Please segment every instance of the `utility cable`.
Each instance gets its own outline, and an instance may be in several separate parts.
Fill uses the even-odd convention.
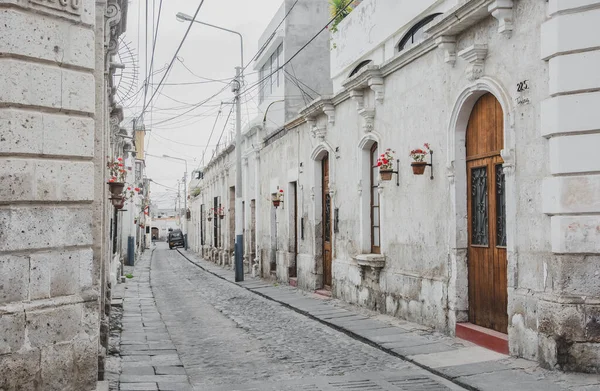
[[[158,91],[158,90],[166,78],[172,68],[173,65],[176,60],[177,56],[183,45],[192,27],[193,22],[195,21],[198,14],[205,1],[206,0],[201,0],[201,1],[195,12],[181,41],[172,59],[171,60],[167,69],[160,81],[157,88],[150,98],[148,102],[145,102],[142,112],[139,116],[140,119],[145,112],[151,101],[152,102]]]

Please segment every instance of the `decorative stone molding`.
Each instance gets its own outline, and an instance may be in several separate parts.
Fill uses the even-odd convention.
[[[513,0],[497,0],[488,6],[488,10],[494,18],[498,20],[499,24],[498,28],[498,32],[509,38],[511,37],[513,29]]]
[[[371,89],[375,92],[375,100],[380,103],[382,103],[384,98],[384,81],[382,77],[377,77],[369,80],[368,84]]]
[[[363,119],[363,130],[367,133],[371,132],[374,130],[374,126],[375,110],[373,109],[361,109],[363,110],[359,110],[359,113]]]
[[[335,124],[335,108],[333,104],[330,99],[322,98],[318,98],[299,112],[304,117],[311,128],[315,127],[316,120],[319,114],[324,113],[328,118],[328,123],[332,125]]]
[[[515,155],[513,150],[511,149],[502,149],[500,152],[501,156],[504,161],[503,166],[503,171],[506,176],[511,176],[514,174],[515,168]]]
[[[448,35],[446,36],[440,36],[436,41],[438,47],[444,51],[444,62],[454,65],[456,61],[456,37]]]
[[[359,254],[354,257],[360,269],[360,273],[361,279],[365,279],[366,270],[371,270],[375,281],[379,283],[380,272],[385,266],[385,256],[380,254]]]
[[[350,91],[360,91],[369,88],[374,91],[376,101],[381,103],[384,98],[384,80],[379,66],[373,65],[368,65],[365,70],[343,83],[343,87]],[[355,92],[355,96],[358,97],[360,93]]]
[[[77,15],[81,15],[81,4],[82,0],[30,0],[31,3],[55,10],[65,12],[71,14]]]
[[[311,132],[313,137],[319,140],[320,141],[324,141],[327,133],[327,127],[323,126],[314,126]]]
[[[483,76],[484,70],[485,60],[487,56],[487,44],[475,44],[466,48],[458,53],[458,55],[465,60],[471,64],[468,67],[466,72],[468,80],[473,81]]]
[[[359,111],[363,109],[364,107],[364,94],[362,90],[351,90],[349,94],[351,99],[355,101],[357,105],[357,110]]]

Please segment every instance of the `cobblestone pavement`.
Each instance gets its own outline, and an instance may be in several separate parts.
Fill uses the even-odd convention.
[[[265,299],[241,287],[224,281],[194,266],[175,250],[169,250],[160,242],[152,257],[150,277],[152,291],[139,288],[139,298],[143,311],[141,318],[135,316],[135,322],[147,320],[160,327],[150,296],[152,292],[166,330],[160,329],[159,336],[171,338],[160,347],[166,349],[175,348],[194,388],[198,390],[254,390],[258,391],[309,390],[444,390],[461,388],[414,365],[387,354],[276,303]],[[168,365],[176,365],[177,357],[174,350]],[[124,329],[128,327],[124,319]]]
[[[139,259],[134,268],[126,268],[126,273],[132,273],[134,277],[125,284],[121,291],[123,301],[122,332],[120,338],[120,354],[121,358],[118,390],[128,391],[139,390],[147,391],[166,390],[191,390],[187,375],[158,310],[150,286],[150,267],[151,251],[147,251]]]

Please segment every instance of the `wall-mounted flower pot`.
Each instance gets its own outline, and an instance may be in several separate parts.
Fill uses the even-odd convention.
[[[220,219],[224,219],[225,215],[219,215]]]
[[[281,201],[279,200],[273,200],[272,203],[273,201],[273,205],[275,208],[279,207]]]
[[[379,169],[381,170],[379,171],[381,180],[386,181],[388,181],[392,179],[392,174],[395,172],[392,170],[383,170]]]
[[[112,204],[115,208],[120,210],[121,209],[124,207],[125,199],[121,196],[117,196],[119,197],[111,197],[110,199]]]
[[[208,217],[208,219],[207,217],[208,221],[212,221],[212,217]]]
[[[412,162],[411,165],[413,170],[413,174],[416,175],[423,175],[426,167],[427,167],[428,163],[426,162]]]
[[[109,190],[113,196],[114,197],[119,197],[124,189],[125,183],[121,182],[106,182],[109,186]]]

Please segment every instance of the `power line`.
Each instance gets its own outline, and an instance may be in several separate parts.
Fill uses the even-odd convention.
[[[165,73],[159,82],[158,87],[152,95],[149,101],[145,103],[139,118],[141,118],[146,110],[148,106],[153,100],[162,84],[165,80],[175,61],[179,52],[185,41],[191,29],[193,22],[196,18],[201,8],[205,1],[206,0],[201,0],[201,1],[192,18],[192,22],[190,22],[186,31],[173,57],[170,62],[168,67]]]

